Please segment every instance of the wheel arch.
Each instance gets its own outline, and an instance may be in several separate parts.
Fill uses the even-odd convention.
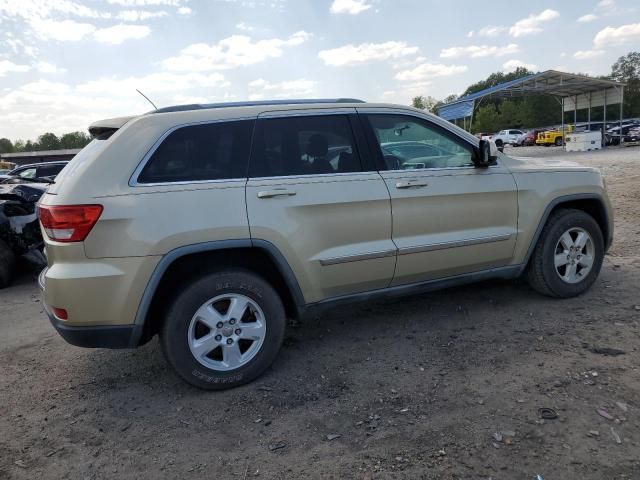
[[[604,200],[601,195],[594,193],[592,194],[575,194],[558,197],[552,200],[547,206],[539,222],[536,230],[527,251],[523,269],[528,265],[532,255],[543,229],[547,222],[551,214],[559,209],[577,209],[589,214],[596,220],[602,232],[605,243],[605,253],[610,246],[612,237],[609,215]]]
[[[252,271],[271,283],[281,297],[288,317],[299,318],[306,308],[305,300],[294,273],[282,253],[272,243],[262,240],[246,239],[207,242],[180,247],[164,255],[153,272],[141,299],[135,318],[135,332],[131,340],[131,347],[145,343],[153,337],[162,323],[162,310],[175,296],[186,278],[196,278],[217,268],[233,267]]]

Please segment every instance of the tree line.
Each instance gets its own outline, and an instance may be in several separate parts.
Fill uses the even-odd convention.
[[[554,125],[561,122],[560,105],[558,99],[550,96],[537,95],[504,100],[485,98],[476,107],[471,128],[472,132],[494,132],[509,128],[527,128]],[[612,66],[610,75],[597,78],[617,80],[626,83],[624,94],[623,117],[627,118],[640,116],[640,52],[631,52],[619,58]],[[506,82],[527,76],[533,73],[525,68],[518,68],[513,72],[506,73],[500,72],[491,73],[486,79],[470,85],[461,96],[462,97],[494,86]],[[450,95],[441,101],[429,96],[417,96],[412,99],[412,106],[437,114],[438,107],[457,99],[458,95]],[[619,119],[619,105],[610,105],[607,109],[607,119]],[[592,108],[591,121],[603,121],[604,108]],[[579,110],[577,117],[578,122],[587,122],[587,110]],[[566,112],[565,122],[569,123],[573,122],[573,112]]]
[[[66,149],[74,149],[83,148],[91,141],[91,137],[87,134],[81,131],[77,131],[64,134],[59,137],[53,133],[49,132],[42,134],[34,141],[29,140],[25,141],[21,140],[17,140],[13,142],[7,138],[0,138],[0,153],[15,153],[31,151],[40,151]]]

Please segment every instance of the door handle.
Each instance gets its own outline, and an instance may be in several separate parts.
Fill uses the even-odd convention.
[[[396,184],[396,188],[400,189],[415,188],[427,187],[429,183],[423,182],[411,181],[408,181],[404,182],[397,182]]]
[[[291,196],[296,195],[296,192],[292,190],[282,189],[276,189],[272,190],[258,191],[257,197],[261,199],[264,198],[271,198],[279,196]]]

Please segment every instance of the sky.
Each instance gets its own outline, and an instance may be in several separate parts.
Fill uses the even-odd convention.
[[[0,0],[0,137],[29,140],[49,130],[57,134],[86,129],[91,122],[104,118],[145,113],[153,108],[135,89],[142,91],[159,107],[177,104],[268,99],[349,97],[408,105],[415,95],[430,95],[440,99],[452,93],[458,94],[495,71],[509,72],[522,65],[536,72],[551,69],[596,75],[608,74],[615,59],[640,47],[640,0],[537,0],[533,2],[458,0],[49,0]]]

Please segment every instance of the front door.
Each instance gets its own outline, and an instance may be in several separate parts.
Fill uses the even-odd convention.
[[[367,155],[362,155],[355,139],[359,127],[354,109],[340,109],[334,112],[319,110],[271,113],[258,119],[254,135],[249,178],[246,190],[247,208],[252,239],[266,240],[274,245],[285,257],[297,278],[307,303],[389,286],[393,276],[396,252],[391,236],[391,211],[390,198],[385,184],[377,171],[366,163]]]
[[[381,172],[392,198],[393,228],[393,239],[398,248],[398,256],[393,285],[412,283],[484,270],[509,264],[513,254],[517,230],[517,188],[511,173],[500,164],[486,168],[474,168],[472,161],[473,147],[470,141],[424,118],[406,114],[375,114],[363,115],[371,141],[378,147],[382,166],[385,170]]]

